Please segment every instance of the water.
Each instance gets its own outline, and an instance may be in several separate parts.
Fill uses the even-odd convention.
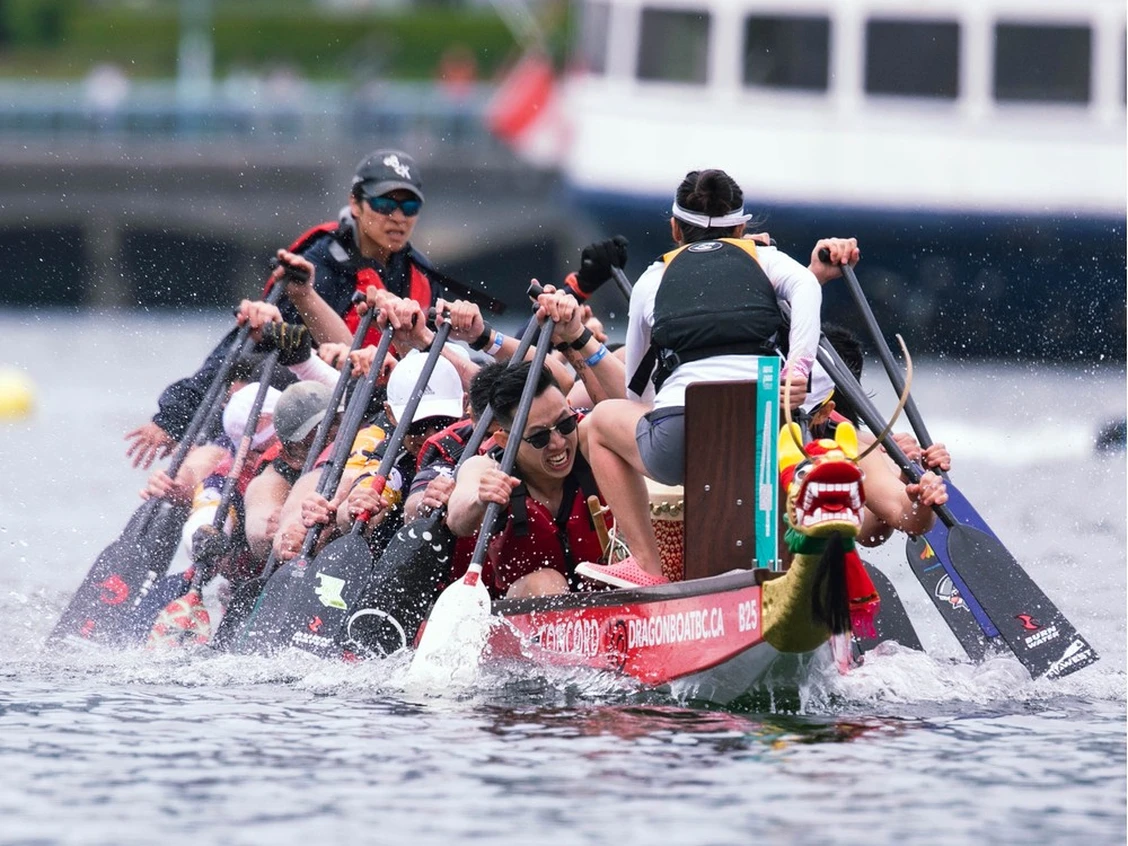
[[[162,386],[195,367],[226,326],[223,315],[186,317],[0,313],[0,364],[23,368],[37,385],[37,413],[0,426],[0,618],[6,626],[0,658],[0,844],[80,844],[373,842],[598,843],[979,843],[984,842],[1123,843],[1125,839],[1125,455],[1097,456],[1091,446],[1098,427],[1125,412],[1123,367],[918,362],[914,392],[934,435],[951,446],[957,462],[953,477],[1021,562],[1102,655],[1102,661],[1060,681],[1032,681],[1015,659],[996,658],[974,667],[963,658],[901,558],[901,543],[868,555],[891,576],[930,654],[882,646],[848,677],[821,667],[801,689],[734,710],[706,709],[589,675],[538,675],[498,670],[457,695],[404,689],[402,660],[347,667],[296,654],[274,660],[209,654],[47,653],[42,639],[98,552],[120,532],[146,475],[124,462],[122,433],[148,419]],[[885,380],[872,364],[865,380],[875,389]],[[877,390],[879,407],[892,408],[889,392]]]

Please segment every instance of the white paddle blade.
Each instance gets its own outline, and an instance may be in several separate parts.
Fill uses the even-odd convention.
[[[464,578],[445,589],[432,608],[408,673],[408,679],[411,683],[430,687],[453,682],[465,685],[473,681],[482,652],[485,647],[492,623],[489,593],[480,578]]]

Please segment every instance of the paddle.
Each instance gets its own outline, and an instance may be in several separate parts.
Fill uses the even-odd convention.
[[[230,540],[223,533],[223,528],[257,430],[258,422],[267,396],[279,353],[274,349],[265,359],[259,377],[259,386],[247,418],[242,436],[225,479],[216,511],[211,524],[213,542],[198,550],[193,548],[195,555],[192,577],[185,594],[171,601],[156,617],[147,642],[148,647],[179,647],[190,641],[201,645],[208,643],[212,635],[210,616],[202,601],[202,588],[218,568],[219,561],[231,548]]]
[[[179,543],[181,530],[189,510],[187,506],[173,505],[154,497],[138,508],[119,537],[101,552],[46,640],[47,644],[53,644],[71,635],[107,643],[128,639],[134,616],[149,592],[167,571]],[[250,336],[249,322],[238,329],[202,401],[198,407],[167,468],[168,476],[175,478],[198,436],[210,430],[223,406],[223,394],[235,361],[250,352],[254,343]],[[283,295],[286,286],[276,283],[265,300],[273,305]]]
[[[318,425],[312,444],[307,452],[300,475],[304,476],[314,469],[314,465],[324,448],[348,386],[353,381],[349,356],[360,348],[377,313],[376,309],[368,309],[360,319],[337,381],[331,394],[326,413]],[[276,553],[272,547],[259,575],[235,586],[220,623],[211,642],[212,646],[218,649],[226,649],[234,636],[242,627],[255,604],[268,578],[274,571],[276,564]],[[358,291],[353,297],[354,304],[364,300],[364,294]]]
[[[367,657],[384,656],[407,647],[426,617],[437,592],[449,574],[455,539],[446,524],[446,507],[442,506],[401,527],[389,542],[374,568],[369,583],[348,619],[340,640],[345,647]],[[468,458],[477,454],[493,420],[493,409],[487,406],[476,424],[456,464],[455,473]],[[522,362],[540,326],[530,320],[508,365],[513,368]]]
[[[935,589],[935,577],[921,567],[912,567],[913,572],[920,582],[942,618],[967,654],[975,661],[982,660],[987,651],[987,642],[985,634],[977,621],[970,613],[969,606],[960,601],[954,601],[947,595]],[[820,340],[819,361],[834,381],[838,390],[849,399],[855,399],[846,384],[858,384],[832,344],[825,337]],[[866,424],[876,433],[884,430],[880,414],[859,385],[855,405]]]
[[[453,647],[461,661],[460,666],[476,665],[484,644],[483,639],[490,614],[490,596],[480,577],[488,546],[504,507],[492,501],[486,508],[468,570],[462,579],[453,583],[442,592],[431,609],[409,671],[417,678],[430,676],[432,671],[442,671],[444,647]],[[544,362],[550,347],[554,322],[546,319],[540,326],[535,355],[514,418],[500,464],[500,470],[507,475],[512,472]]]
[[[312,549],[324,527],[319,525],[308,528],[298,555],[277,569],[269,577],[232,646],[237,651],[266,651],[273,648],[287,622],[292,599],[299,588],[296,584],[307,577]],[[354,441],[366,414],[373,391],[392,341],[393,329],[390,323],[382,331],[380,343],[368,373],[358,384],[350,400],[335,440],[331,461],[324,466],[316,488],[318,494],[329,498],[338,486]],[[319,637],[315,629],[312,633],[315,639]]]
[[[934,600],[958,604],[962,600],[987,637],[996,637],[1000,633],[948,559],[947,546],[948,528],[941,522],[923,538],[911,537],[907,540],[906,553],[909,565],[923,582],[934,582],[930,594]],[[849,264],[843,264],[841,268],[852,298],[861,314],[891,383],[899,396],[904,390],[904,380],[853,269]],[[949,509],[957,516],[960,523],[994,535],[984,520],[959,491],[945,472],[940,471],[950,492]],[[910,394],[904,409],[917,439],[925,449],[934,443]],[[823,263],[830,264],[829,251],[823,247],[818,256]],[[943,575],[937,571],[942,567]]]
[[[1035,678],[1046,675],[1052,678],[1066,675],[1096,661],[1098,656],[1088,643],[1034,582],[996,537],[974,527],[962,525],[946,505],[934,506],[935,513],[948,528],[947,551],[951,565],[976,598],[1002,637]],[[884,431],[885,425],[851,373],[838,367],[823,343],[819,349],[819,361],[834,379],[837,387],[855,406],[872,431]],[[923,473],[903,452],[891,436],[883,440],[886,451],[911,482],[919,482]],[[966,638],[966,624],[960,619],[961,629],[953,631],[966,649],[974,643]],[[952,626],[953,614],[947,613],[944,619]]]
[[[328,544],[312,562],[317,582],[316,586],[308,580],[294,581],[285,620],[266,643],[267,649],[277,649],[289,645],[297,646],[322,657],[339,654],[338,640],[351,610],[370,579],[373,568],[373,554],[363,531],[372,514],[364,510],[355,520],[349,532]],[[384,451],[372,487],[376,494],[381,494],[394,467],[404,438],[412,424],[414,416],[451,330],[451,323],[443,323],[437,330],[426,360],[394,430],[383,446]]]

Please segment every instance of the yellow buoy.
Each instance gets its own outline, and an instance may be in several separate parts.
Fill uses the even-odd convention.
[[[13,368],[0,367],[0,419],[13,419],[27,415],[32,411],[34,403],[34,392],[32,384],[26,374]]]

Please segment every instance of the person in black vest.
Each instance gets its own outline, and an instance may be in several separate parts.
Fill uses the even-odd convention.
[[[379,149],[360,162],[353,179],[348,202],[336,220],[321,224],[304,233],[286,250],[278,251],[280,265],[268,279],[267,290],[283,278],[287,265],[306,266],[294,259],[299,255],[313,266],[312,284],[289,283],[279,310],[288,323],[308,323],[315,340],[348,341],[359,320],[351,299],[355,291],[367,292],[370,287],[416,302],[426,311],[438,296],[468,295],[459,285],[438,272],[410,240],[424,202],[423,183],[417,163],[405,152]],[[159,409],[150,422],[131,431],[124,436],[130,443],[126,453],[136,466],[149,467],[156,458],[168,456],[188,425],[221,362],[233,335],[234,329],[215,348],[196,373],[165,388],[158,401]],[[240,309],[240,323],[249,319],[254,327],[275,318],[266,304],[244,301]],[[283,388],[292,380],[286,379],[278,387]]]
[[[583,425],[591,467],[633,555],[612,565],[579,564],[576,573],[620,587],[663,584],[658,548],[650,522],[648,494],[643,475],[672,486],[683,483],[685,455],[684,404],[687,385],[700,381],[756,378],[755,355],[775,355],[776,345],[786,343],[790,355],[781,379],[791,384],[793,406],[803,401],[819,338],[821,286],[813,272],[778,250],[742,237],[751,215],[745,213],[741,188],[722,170],[691,171],[678,188],[672,209],[671,232],[678,249],[663,256],[646,270],[632,291],[626,341],[627,398],[598,402]],[[786,331],[778,301],[788,301],[793,315]]]

